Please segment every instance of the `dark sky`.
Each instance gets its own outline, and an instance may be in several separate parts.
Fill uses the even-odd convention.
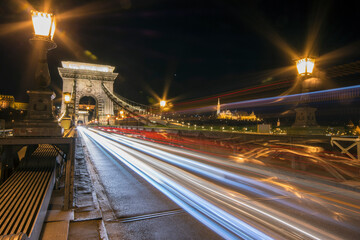
[[[115,91],[127,98],[143,103],[148,103],[151,90],[162,96],[166,85],[169,89],[168,98],[177,97],[178,101],[201,97],[260,84],[267,76],[260,73],[293,65],[294,57],[303,55],[308,36],[315,36],[313,40],[314,44],[309,54],[319,56],[330,56],[322,65],[340,64],[359,59],[359,42],[360,38],[358,9],[353,1],[294,1],[184,0],[67,0],[56,1],[52,0],[52,7],[57,15],[57,29],[54,40],[58,47],[48,53],[49,65],[52,78],[52,87],[59,97],[61,93],[62,82],[56,70],[62,60],[90,62],[115,66],[119,76],[115,83]],[[0,68],[2,84],[0,94],[11,94],[19,101],[26,101],[26,90],[32,87],[33,65],[29,59],[31,47],[28,40],[32,33],[31,25],[16,30],[17,22],[30,20],[28,9],[23,0],[2,0],[0,6],[0,37],[1,63]],[[41,1],[27,1],[34,6],[41,5]],[[340,50],[350,45],[350,51]],[[329,54],[339,49],[340,54]]]

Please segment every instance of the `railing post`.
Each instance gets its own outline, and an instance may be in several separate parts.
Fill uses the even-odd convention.
[[[72,138],[72,140],[70,144],[69,145],[69,152],[67,157],[66,166],[65,184],[64,195],[64,211],[69,210],[72,205],[73,195],[72,197],[73,191],[73,179],[72,172],[74,164],[75,150],[75,138]]]
[[[336,137],[332,137],[331,140],[331,145],[333,146],[334,144],[341,149],[341,152],[347,154],[351,159],[356,160],[360,160],[360,137],[356,138],[357,139],[351,138],[346,138]],[[336,141],[344,141],[353,142],[350,146],[346,147],[346,148],[340,145],[341,144]],[[349,151],[351,149],[356,146],[357,155],[356,159]]]

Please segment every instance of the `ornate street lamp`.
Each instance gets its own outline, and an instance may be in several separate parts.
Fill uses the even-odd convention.
[[[39,37],[42,36],[47,39],[48,39],[52,40],[55,32],[55,17],[53,14],[49,13],[45,13],[36,11],[32,11],[32,19],[34,30],[34,34]]]
[[[64,92],[64,102],[68,104],[69,102],[70,104],[71,98],[71,93],[66,92],[65,94]]]
[[[55,23],[55,17],[53,14],[34,11],[32,11],[32,19],[34,30],[34,36],[30,40],[30,41],[39,55],[38,56],[38,61],[35,75],[36,87],[38,89],[45,89],[49,86],[51,81],[47,61],[47,52],[52,49],[56,48],[56,43],[52,40],[54,35],[56,26]]]
[[[299,75],[308,75],[312,74],[315,64],[315,59],[311,58],[304,58],[296,61],[296,64]]]
[[[165,100],[161,100],[160,103],[160,107],[164,108],[166,105],[166,101]]]
[[[110,125],[110,119],[111,115],[109,114],[107,114],[107,125]]]
[[[316,119],[315,113],[317,109],[309,106],[307,103],[309,99],[307,92],[310,92],[311,90],[312,83],[319,80],[315,78],[311,78],[315,65],[315,59],[307,57],[296,61],[296,65],[301,82],[302,86],[302,94],[300,98],[299,104],[297,108],[295,108],[296,115],[295,122],[292,126],[294,128],[306,128],[311,127],[318,126]]]
[[[22,122],[19,122],[14,128],[14,136],[62,136],[63,130],[58,124],[58,123],[53,112],[53,100],[55,96],[54,92],[48,89],[51,82],[47,61],[47,52],[52,49],[56,48],[56,43],[52,40],[54,35],[56,26],[55,22],[55,18],[54,14],[35,11],[31,11],[34,34],[30,41],[33,46],[36,53],[37,54],[35,74],[35,83],[33,89],[26,92],[29,94],[29,105],[27,119]]]
[[[165,100],[161,100],[159,104],[160,104],[160,116],[162,120],[162,116],[163,110],[166,105],[166,101]]]
[[[67,92],[65,92],[64,95],[64,100],[66,107],[65,112],[65,116],[63,117],[68,118],[69,118],[69,112],[68,107],[69,109],[69,104],[71,101],[71,93]]]

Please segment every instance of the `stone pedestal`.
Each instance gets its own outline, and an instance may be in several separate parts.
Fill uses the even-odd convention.
[[[55,136],[59,137],[63,135],[63,129],[59,125],[53,114],[53,101],[54,92],[47,90],[37,90],[35,91],[28,91],[29,99],[29,104],[27,116],[26,120],[15,123],[14,130],[14,136],[51,136]]]
[[[325,132],[324,128],[319,126],[316,121],[315,111],[318,109],[307,106],[302,106],[304,107],[299,107],[295,109],[296,113],[296,117],[295,122],[290,129],[288,129],[287,133],[289,134],[304,135],[323,135]]]
[[[63,117],[65,118],[62,118],[61,123],[60,123],[62,128],[65,130],[70,129],[72,124],[72,119],[67,117],[68,118]]]
[[[295,122],[292,126],[293,127],[309,127],[318,126],[316,119],[315,113],[317,109],[312,107],[304,106],[305,107],[300,107],[295,109],[296,113],[296,117]]]

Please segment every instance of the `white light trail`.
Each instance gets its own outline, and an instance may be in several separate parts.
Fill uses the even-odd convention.
[[[211,162],[219,163],[217,158],[211,157],[158,144],[146,142],[132,138],[79,128],[80,133],[85,134],[116,158],[140,175],[184,209],[221,236],[227,239],[272,239],[291,238],[334,239],[333,235],[293,216],[290,216],[278,209],[274,209],[260,201],[252,201],[250,197],[245,196],[232,188],[251,193],[263,199],[271,199],[275,196],[279,197],[273,201],[281,205],[326,221],[334,222],[334,220],[312,210],[287,200],[299,195],[280,188],[279,185],[253,178],[243,176],[206,164]],[[302,199],[303,203],[308,199]]]

